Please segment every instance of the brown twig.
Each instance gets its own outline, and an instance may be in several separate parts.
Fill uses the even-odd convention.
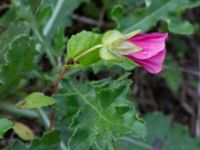
[[[56,93],[59,85],[62,79],[66,72],[67,72],[71,69],[67,66],[64,66],[64,67],[60,72],[57,77],[55,82],[51,90],[51,94],[52,94]],[[55,109],[52,108],[50,115],[50,119],[49,119],[50,121],[50,125],[49,130],[52,130],[54,126],[54,121]],[[75,63],[71,60],[68,60],[66,64],[69,64],[67,65],[72,64]]]
[[[62,71],[61,69],[61,71],[58,75],[54,84],[51,91],[52,94],[56,93],[59,85],[62,79],[62,78],[64,75],[69,69],[68,67],[64,67]]]

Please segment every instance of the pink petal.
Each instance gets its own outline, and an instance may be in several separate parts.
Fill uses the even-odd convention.
[[[165,43],[167,39],[168,35],[167,33],[153,33],[149,34],[138,34],[127,40],[130,42],[142,48],[142,50],[138,52],[132,53],[131,55],[136,58],[139,59],[145,59],[153,57],[155,55],[161,51],[165,48]]]
[[[162,71],[163,67],[162,63],[163,63],[165,57],[166,51],[166,49],[163,49],[163,50],[159,52],[159,53],[154,56],[152,56],[152,57],[145,60],[142,60],[130,55],[128,56],[127,57],[131,59],[143,67],[144,69],[153,74],[156,74]]]

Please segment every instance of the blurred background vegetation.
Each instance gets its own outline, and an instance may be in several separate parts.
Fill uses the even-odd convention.
[[[5,116],[15,120],[19,120],[30,127],[36,135],[40,136],[44,130],[43,126],[36,117],[35,112],[29,111],[24,112],[15,109],[13,105],[27,94],[33,91],[42,91],[48,94],[55,78],[54,76],[57,72],[63,61],[66,54],[66,45],[67,41],[70,36],[83,30],[90,30],[100,33],[116,28],[125,33],[135,30],[140,29],[144,32],[169,32],[169,39],[167,43],[167,56],[164,64],[165,68],[163,72],[158,75],[152,75],[140,68],[134,69],[128,76],[133,82],[131,90],[134,103],[141,114],[145,119],[148,131],[147,138],[147,143],[152,146],[157,150],[163,149],[168,150],[196,150],[200,149],[200,45],[200,0],[92,0],[0,0],[0,7],[0,95],[0,116]],[[126,73],[120,67],[114,66],[110,68],[106,68],[101,65],[95,65],[83,70],[78,76],[79,79],[97,80],[110,77],[116,78]],[[119,143],[118,150],[129,150],[134,145],[136,150],[151,149],[146,144],[134,142]],[[11,131],[6,134],[4,139],[0,140],[0,148],[5,147],[16,135]]]

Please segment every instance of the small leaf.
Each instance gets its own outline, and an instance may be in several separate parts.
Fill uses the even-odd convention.
[[[1,119],[0,120],[0,140],[3,136],[3,134],[13,127],[13,122],[5,118]]]
[[[87,31],[83,31],[77,34],[72,36],[69,40],[67,44],[68,56],[69,58],[73,58],[77,57],[77,56],[93,47],[98,45],[101,44],[102,35],[91,32]],[[100,59],[99,55],[99,51],[98,48],[91,52],[79,59],[79,62],[82,64],[91,64],[99,60]]]
[[[17,103],[16,106],[18,108],[23,109],[27,109],[38,108],[50,105],[53,105],[55,102],[56,101],[52,98],[48,96],[46,96],[42,93],[38,92],[34,92],[36,93],[33,93],[24,98],[24,100]]]
[[[27,141],[33,140],[35,136],[32,130],[27,126],[21,123],[17,122],[16,122],[13,127],[13,129],[15,132],[22,140]]]

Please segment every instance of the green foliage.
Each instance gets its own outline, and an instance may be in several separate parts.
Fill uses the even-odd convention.
[[[40,108],[45,106],[52,105],[55,103],[55,100],[52,98],[48,96],[46,96],[42,93],[38,92],[33,92],[35,93],[32,93],[24,98],[25,99],[21,101],[16,104],[16,107],[22,109],[27,109]]]
[[[0,119],[0,140],[3,136],[3,134],[13,127],[13,122],[5,118],[1,118],[3,119]]]
[[[8,145],[9,146],[4,149],[6,150],[28,150],[28,148],[25,144],[18,140],[14,140],[16,141],[12,141],[12,143]]]
[[[49,150],[49,148],[55,150],[59,150],[60,148],[60,135],[59,131],[55,131],[57,130],[49,132],[48,132],[43,135],[43,137],[36,139],[33,140],[31,145],[29,149],[32,150]]]
[[[23,143],[18,140],[13,139],[6,149],[15,150],[49,150],[47,149],[63,150],[67,148],[73,150],[87,150],[92,149],[96,150],[133,149],[137,150],[160,148],[168,150],[190,149],[195,150],[199,148],[199,140],[195,138],[190,137],[188,131],[185,127],[178,125],[171,126],[171,118],[160,114],[150,114],[145,117],[145,121],[139,117],[138,113],[134,105],[131,101],[131,81],[126,79],[131,74],[121,69],[130,70],[137,66],[132,60],[125,58],[115,61],[111,61],[101,60],[99,56],[99,49],[102,42],[102,35],[88,31],[83,31],[71,37],[71,33],[78,32],[84,28],[104,32],[112,27],[113,23],[109,20],[111,8],[115,6],[111,12],[111,16],[116,22],[120,30],[124,32],[140,29],[144,32],[153,28],[158,21],[165,21],[170,32],[177,34],[191,34],[195,31],[193,26],[188,20],[183,20],[181,15],[189,8],[192,8],[200,5],[199,0],[138,0],[134,1],[130,0],[104,0],[100,1],[80,0],[13,0],[11,4],[7,6],[8,8],[2,11],[0,21],[1,30],[0,39],[0,98],[7,101],[23,99],[24,95],[28,95],[25,99],[17,104],[17,108],[38,108],[54,104],[55,111],[55,130],[48,132],[44,131],[44,135],[40,138],[36,138],[30,129],[23,126],[19,128],[14,127],[11,121],[4,119],[0,119],[0,138],[2,138],[4,133],[10,129],[13,128],[18,136],[25,140],[33,140],[29,143]],[[72,68],[60,83],[59,92],[53,95],[54,98],[46,96],[42,93],[32,91],[39,91],[50,92],[50,86],[56,77],[58,71],[62,65],[63,57],[72,58],[83,66],[91,65],[95,73],[102,71],[109,71],[109,78],[97,81],[90,81],[99,77],[93,78],[87,68]],[[182,80],[180,71],[173,57],[168,57],[166,63],[169,67],[161,76],[165,78],[169,86],[177,94]],[[185,45],[176,42],[172,44],[177,50],[181,49],[179,53],[183,59]],[[73,13],[77,13],[79,17],[74,23],[71,19]],[[93,29],[93,25],[89,25],[91,20],[97,24],[97,28]],[[48,123],[46,112],[40,116]],[[158,30],[166,30],[162,25]],[[98,24],[102,22],[102,29]],[[65,51],[66,47],[67,42],[67,52]],[[42,126],[46,127],[47,123]]]
[[[107,60],[101,60],[94,64],[91,65],[93,66],[91,66],[94,72],[96,73],[100,71],[101,70],[105,70],[105,68],[110,69],[108,70],[112,70],[114,71],[115,69],[120,70],[122,68],[126,70],[126,71],[130,71],[134,69],[134,68],[138,65],[129,59],[124,57],[122,57],[118,60],[111,60],[113,61]]]
[[[145,120],[148,130],[148,132],[146,138],[144,142],[139,142],[131,140],[127,140],[120,145],[119,144],[119,149],[122,150],[131,149],[129,148],[134,147],[134,150],[147,150],[154,149],[173,150],[186,150],[190,149],[194,150],[198,150],[200,145],[200,141],[198,138],[194,138],[189,135],[189,131],[188,130],[185,126],[177,124],[173,125],[171,125],[171,117],[163,115],[164,114],[156,112],[154,113],[150,113],[145,116]]]
[[[174,56],[168,55],[165,62],[165,67],[166,69],[161,75],[166,81],[169,87],[174,93],[178,94],[178,91],[181,85],[182,81],[182,75],[180,70],[178,66],[173,57]]]
[[[56,56],[60,56],[61,55],[63,50],[65,47],[65,46],[67,39],[64,34],[64,29],[62,28],[58,28],[57,32],[56,32],[53,45]]]
[[[10,24],[6,30],[1,34],[0,39],[0,54],[2,55],[13,41],[20,36],[21,36],[27,32],[29,28],[28,27],[25,23],[21,23],[17,24]]]
[[[162,149],[171,150],[179,150],[177,149],[186,150],[190,149],[194,150],[198,150],[200,146],[200,140],[198,138],[194,138],[192,137],[188,134],[189,132],[187,128],[181,125],[175,125],[174,127],[170,129],[166,135],[166,142],[165,140],[164,148]]]
[[[83,83],[75,81],[68,81],[66,84],[64,89],[65,93],[56,94],[55,98],[58,102],[56,107],[58,114],[59,118],[58,127],[62,126],[64,124],[69,127],[70,127],[73,132],[68,142],[69,148],[75,150],[84,149],[88,149],[92,147],[96,149],[114,149],[115,146],[114,141],[121,137],[125,136],[125,134],[129,134],[133,137],[144,138],[146,134],[146,129],[143,121],[137,117],[137,113],[133,105],[130,100],[129,86],[131,82],[128,80],[119,81],[121,80],[111,81],[109,80],[105,83],[101,82],[87,83],[88,82]]]
[[[52,13],[51,16],[46,25],[46,28],[43,30],[46,37],[49,37],[47,38],[52,39],[54,35],[58,29],[60,27],[64,28],[70,25],[71,23],[70,14],[83,2],[87,2],[90,0],[75,0],[77,1],[71,0],[59,0],[61,1],[56,1],[53,3],[55,3],[51,9]],[[49,3],[49,1],[51,5],[52,2],[47,0],[46,1],[46,3]]]
[[[134,11],[134,12],[130,13],[130,11],[125,17],[125,8],[120,5],[117,6],[113,8],[112,15],[113,18],[117,23],[119,29],[127,33],[132,31],[135,30],[141,29],[142,31],[146,31],[153,27],[157,22],[157,21],[161,20],[165,21],[168,25],[168,27],[169,31],[178,34],[192,34],[194,30],[192,24],[187,21],[184,21],[180,19],[180,17],[182,13],[185,9],[195,7],[199,5],[200,5],[200,4],[199,0],[160,0],[158,1],[152,0],[149,6],[143,8],[139,8]]]
[[[34,139],[29,147],[17,140],[12,142],[5,150],[20,150],[18,149],[23,150],[50,150],[48,149],[56,150],[60,150],[60,135],[59,131],[55,131],[57,130],[49,132],[48,132],[44,134],[41,138],[38,138]]]
[[[67,45],[68,53],[68,57],[71,58],[75,58],[84,52],[85,52],[98,45],[101,44],[101,40],[102,36],[99,34],[98,34],[91,32],[87,31],[83,31],[77,34],[72,36],[68,41]],[[95,51],[90,52],[86,55],[82,57],[78,60],[81,64],[90,64],[95,62],[99,60],[99,51],[97,50],[93,50]],[[94,48],[97,49],[99,48]]]
[[[190,149],[194,150],[198,150],[199,148],[200,142],[198,138],[192,138],[189,134],[189,133],[188,129],[184,126],[176,124],[171,126],[171,121],[170,117],[164,115],[159,113],[152,113],[154,114],[150,114],[145,117],[146,118],[147,126],[149,130],[149,134],[147,134],[147,139],[152,139],[147,141],[152,144],[156,142],[156,139],[160,140],[161,143],[164,150],[179,150],[177,149],[185,150]],[[162,124],[152,124],[156,122],[162,122]],[[158,134],[158,129],[160,130]]]
[[[5,63],[1,64],[0,65],[0,79],[2,83],[2,85],[0,85],[0,97],[3,97],[4,95],[9,93],[16,89],[18,84],[22,78],[27,76],[33,68],[34,64],[34,57],[36,56],[36,52],[33,48],[34,43],[35,43],[34,39],[31,38],[26,36],[20,36],[14,40],[10,45],[10,46],[6,48]]]

